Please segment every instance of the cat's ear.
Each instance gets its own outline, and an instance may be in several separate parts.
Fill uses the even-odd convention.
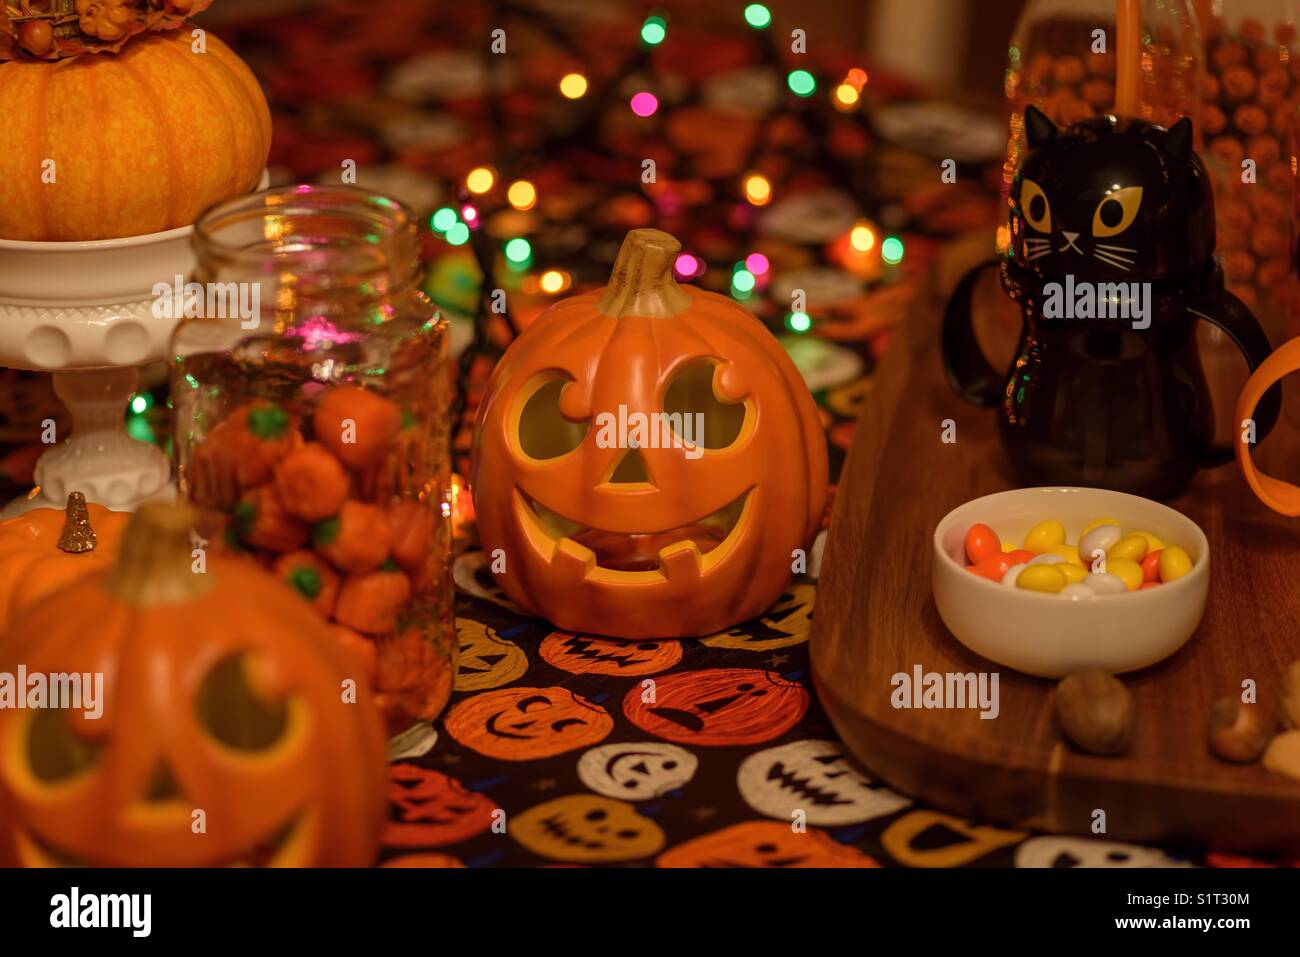
[[[1184,117],[1179,120],[1169,129],[1164,146],[1164,151],[1173,158],[1179,160],[1185,160],[1189,158],[1192,152],[1193,132],[1192,124],[1189,118]]]
[[[1031,105],[1026,108],[1024,116],[1024,125],[1028,146],[1033,149],[1043,145],[1054,139],[1057,134],[1057,129],[1053,122],[1043,113],[1035,107]]]

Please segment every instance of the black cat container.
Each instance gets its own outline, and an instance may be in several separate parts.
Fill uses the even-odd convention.
[[[1012,467],[1023,484],[1098,486],[1160,499],[1178,493],[1198,469],[1231,462],[1234,449],[1214,443],[1215,412],[1197,348],[1196,329],[1201,320],[1216,325],[1241,352],[1252,372],[1272,351],[1266,335],[1249,310],[1227,290],[1215,257],[1214,199],[1206,169],[1194,151],[1192,123],[1184,118],[1167,129],[1143,120],[1101,115],[1061,129],[1034,107],[1025,110],[1026,153],[1011,184],[1009,238],[1005,254],[970,271],[957,286],[945,312],[941,355],[950,384],[968,402],[997,408],[1000,434]],[[983,356],[972,328],[971,297],[982,270],[999,267],[1003,289],[1020,307],[1022,327],[1009,369],[1000,376]],[[1282,393],[1275,387],[1257,408],[1256,439],[1262,439],[1276,422]]]

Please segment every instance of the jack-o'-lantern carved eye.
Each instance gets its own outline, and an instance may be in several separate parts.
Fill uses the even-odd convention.
[[[28,752],[31,771],[38,780],[50,784],[64,781],[95,765],[104,751],[101,745],[85,740],[76,734],[69,721],[66,711],[59,709],[43,709],[34,712],[28,731]]]
[[[747,404],[743,402],[725,402],[717,396],[714,385],[715,374],[718,367],[714,361],[705,359],[689,362],[673,376],[664,395],[663,409],[670,427],[687,446],[696,446],[712,450],[728,448],[737,440],[744,426],[747,413]]]
[[[572,380],[555,374],[537,379],[531,386],[532,392],[525,401],[518,420],[518,441],[523,452],[531,458],[542,460],[556,458],[571,452],[581,444],[587,433],[589,425],[587,421],[574,422],[564,418],[559,405],[561,392]]]
[[[207,732],[221,744],[238,751],[261,751],[271,748],[283,738],[288,724],[288,709],[285,703],[267,700],[249,684],[246,659],[238,655],[222,659],[206,676],[197,694],[196,705],[200,722]]]

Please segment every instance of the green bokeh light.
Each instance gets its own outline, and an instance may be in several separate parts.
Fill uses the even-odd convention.
[[[528,240],[520,237],[509,240],[505,245],[504,252],[507,259],[513,263],[523,263],[528,261],[532,254],[531,246]]]
[[[468,241],[470,234],[468,226],[460,222],[456,222],[450,228],[446,230],[445,237],[446,241],[452,245],[462,245]]]
[[[663,42],[666,36],[666,22],[663,17],[655,15],[647,18],[641,29],[641,38],[644,43],[650,46],[655,46]]]
[[[441,207],[433,215],[431,219],[431,224],[434,229],[445,233],[457,223],[458,219],[456,211],[449,207]]]
[[[807,332],[812,327],[812,320],[806,313],[800,312],[793,312],[787,316],[787,326],[793,331],[799,333]]]
[[[787,79],[787,84],[790,90],[800,97],[810,97],[816,90],[816,81],[813,75],[806,70],[799,69],[789,72]]]
[[[735,272],[732,279],[732,283],[733,287],[737,292],[746,293],[750,292],[754,289],[756,282],[754,275],[746,269],[740,269]]]
[[[896,265],[903,260],[905,252],[904,243],[898,236],[890,236],[883,241],[881,248],[881,255],[884,262],[890,265]]]
[[[762,3],[751,3],[744,9],[744,17],[749,26],[755,29],[764,29],[770,25],[772,18],[770,10]]]

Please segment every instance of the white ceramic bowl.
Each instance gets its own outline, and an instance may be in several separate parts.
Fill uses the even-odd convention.
[[[1207,537],[1195,523],[1174,509],[1142,497],[1102,489],[1061,487],[1016,489],[974,499],[948,513],[936,527],[933,538],[932,582],[935,601],[942,621],[962,644],[989,660],[1032,675],[1055,678],[1079,669],[1098,668],[1118,674],[1149,666],[1174,653],[1194,633],[1203,613],[1209,585],[1210,553]],[[1027,531],[1042,520],[1058,519],[1066,526],[1068,542],[1077,543],[1082,528],[1098,517],[1116,518],[1125,532],[1146,531],[1186,549],[1195,563],[1188,575],[1156,588],[1079,600],[1002,585],[965,570],[964,538],[969,527],[979,521],[992,527],[1003,541],[1022,542]]]

